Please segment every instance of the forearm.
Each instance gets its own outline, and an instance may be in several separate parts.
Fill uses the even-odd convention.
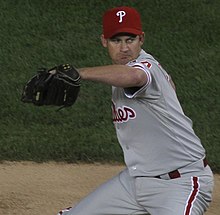
[[[100,82],[110,85],[118,87],[124,87],[122,88],[137,86],[143,85],[144,81],[145,82],[144,78],[146,78],[145,74],[142,73],[144,72],[128,66],[122,65],[109,65],[107,66],[103,66],[93,67],[83,68],[79,69],[79,71],[80,75],[83,80],[88,80]]]

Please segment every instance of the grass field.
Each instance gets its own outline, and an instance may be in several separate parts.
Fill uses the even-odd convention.
[[[132,6],[140,11],[143,22],[143,28],[146,34],[144,49],[153,54],[171,75],[176,84],[178,96],[186,114],[193,120],[195,130],[206,148],[209,161],[215,171],[220,171],[220,139],[219,94],[220,79],[219,75],[220,61],[219,47],[220,41],[220,0],[194,0],[178,1],[164,0],[132,1],[108,0],[104,1],[98,0],[83,1],[79,0],[10,0],[0,0],[0,24],[1,28],[0,41],[0,65],[1,69],[0,90],[1,105],[0,114],[0,160],[23,160],[46,161],[51,160],[73,162],[84,161],[88,162],[99,161],[123,161],[122,152],[117,142],[111,119],[110,99],[111,87],[91,82],[83,82],[79,99],[73,107],[56,112],[56,108],[42,108],[24,104],[20,102],[22,88],[26,80],[34,74],[39,67],[49,67],[68,62],[78,67],[108,64],[110,63],[106,51],[100,45],[101,21],[103,11],[113,6],[126,5]]]

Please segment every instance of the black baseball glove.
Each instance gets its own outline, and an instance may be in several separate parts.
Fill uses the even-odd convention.
[[[78,96],[80,89],[80,76],[78,72],[72,65],[68,64],[63,64],[48,70],[44,68],[39,70],[36,75],[33,76],[25,85],[23,90],[22,95],[21,101],[27,103],[32,103],[38,106],[47,105],[60,106],[65,107],[70,106],[74,104]]]

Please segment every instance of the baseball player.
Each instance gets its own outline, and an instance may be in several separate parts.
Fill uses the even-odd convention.
[[[102,185],[86,197],[75,206],[59,212],[59,215],[111,215],[140,214],[163,215],[203,215],[212,199],[213,175],[205,156],[205,151],[199,139],[192,128],[192,122],[184,113],[178,100],[173,82],[168,74],[154,57],[143,50],[144,36],[139,13],[133,8],[127,7],[118,7],[106,11],[103,17],[103,33],[101,37],[102,45],[107,49],[113,65],[84,68],[78,69],[82,80],[90,80],[104,83],[112,86],[112,110],[113,120],[119,142],[123,151],[126,168],[116,176]]]

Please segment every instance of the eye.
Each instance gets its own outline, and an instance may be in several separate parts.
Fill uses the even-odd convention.
[[[132,37],[128,39],[127,38],[126,43],[128,43],[129,44],[134,42],[135,38]]]
[[[116,44],[120,43],[121,40],[118,38],[113,38],[111,39],[110,40],[110,41]]]

